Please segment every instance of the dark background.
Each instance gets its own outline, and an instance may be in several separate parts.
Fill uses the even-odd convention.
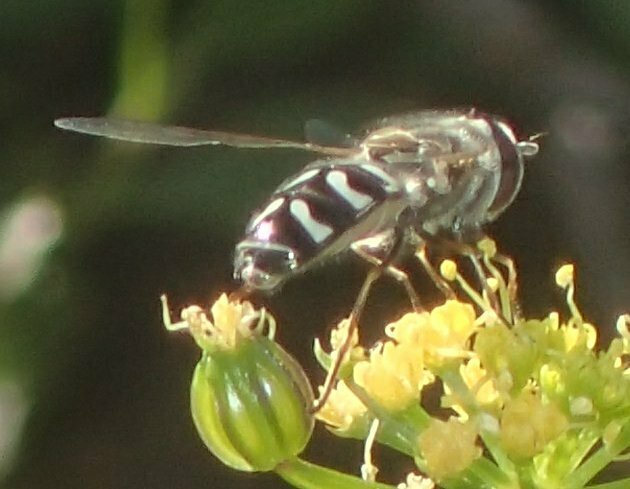
[[[521,196],[490,230],[502,249],[518,261],[524,310],[533,317],[563,306],[563,298],[552,283],[556,266],[569,259],[577,265],[578,298],[584,313],[608,338],[618,314],[630,307],[629,153],[627,132],[630,127],[630,1],[555,0],[292,1],[130,0],[1,0],[0,13],[0,476],[3,486],[15,489],[74,488],[281,487],[274,475],[246,475],[227,470],[206,451],[194,432],[188,409],[188,384],[198,353],[188,337],[168,334],[162,329],[157,297],[167,291],[174,310],[191,303],[206,304],[221,291],[231,291],[231,254],[251,211],[286,177],[314,157],[294,151],[256,151],[225,148],[164,149],[109,142],[54,130],[52,120],[59,116],[110,114],[172,123],[301,139],[304,122],[311,118],[322,118],[350,131],[379,116],[432,107],[474,106],[509,117],[526,135],[546,131],[540,155],[528,165]],[[348,312],[366,269],[351,258],[295,280],[266,302],[280,322],[280,341],[314,373],[310,342]],[[318,431],[307,457],[335,466],[357,471],[362,447]],[[403,293],[387,281],[378,286],[366,315],[365,337],[379,335],[370,325],[395,316],[406,305]],[[400,480],[409,463],[400,467],[384,449],[378,456],[386,479]],[[431,296],[425,279],[418,279],[419,292]]]

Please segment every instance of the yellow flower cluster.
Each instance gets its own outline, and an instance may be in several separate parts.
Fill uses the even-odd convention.
[[[405,315],[398,321],[385,327],[385,334],[399,344],[407,345],[415,350],[417,355],[421,355],[428,368],[435,370],[451,359],[468,357],[468,341],[476,328],[476,318],[474,308],[469,304],[453,300],[449,300],[444,304],[435,308],[429,313],[413,313]]]
[[[400,320],[388,325],[385,329],[388,340],[377,345],[369,352],[368,358],[354,362],[352,376],[354,383],[363,389],[371,398],[388,411],[401,411],[419,401],[423,387],[435,381],[435,370],[451,359],[469,356],[467,343],[476,328],[474,308],[470,305],[449,299],[445,304],[435,308],[430,312],[405,314]],[[346,384],[340,382],[333,391],[327,403],[318,414],[319,419],[338,428],[349,427],[353,419],[364,412],[355,408],[361,403],[348,388]],[[339,415],[339,406],[354,406],[343,416]],[[333,333],[333,341],[337,342],[338,333]],[[344,319],[337,329],[342,329],[345,325]]]
[[[214,322],[210,320],[202,308],[195,305],[184,308],[181,313],[181,321],[174,323],[172,322],[166,296],[161,297],[164,326],[170,331],[187,330],[202,349],[221,349],[226,350],[233,349],[239,341],[254,334],[262,334],[264,327],[268,328],[266,336],[272,339],[275,333],[275,320],[264,309],[258,310],[254,308],[252,304],[246,301],[230,301],[226,294],[222,294],[211,307],[210,311]]]
[[[473,422],[463,423],[457,419],[452,417],[447,421],[442,421],[434,418],[427,429],[423,431],[418,440],[420,452],[424,458],[431,477],[438,481],[458,473],[465,469],[476,459],[482,455],[482,449],[475,443],[479,433]]]
[[[424,386],[432,382],[435,378],[424,366],[422,354],[411,345],[402,343],[397,344],[387,341],[370,351],[369,359],[358,363],[354,366],[353,375],[354,382],[365,390],[367,394],[381,406],[389,411],[396,411],[404,409],[412,403],[418,401],[420,392]]]
[[[500,437],[503,448],[511,457],[518,459],[531,457],[542,452],[549,442],[555,439],[568,428],[568,420],[556,404],[543,402],[540,394],[524,389],[518,397],[507,401],[502,412],[500,421],[501,425]]]
[[[355,396],[344,381],[340,380],[331,392],[329,397],[324,405],[316,414],[317,418],[329,425],[336,428],[341,431],[347,431],[352,427],[356,420],[360,419],[368,413],[367,407]]]
[[[565,265],[556,272],[556,283],[565,291],[568,318],[554,312],[541,319],[523,319],[518,308],[516,270],[510,258],[497,253],[493,242],[486,240],[478,246],[482,255],[470,257],[482,286],[475,289],[459,271],[456,262],[447,260],[441,265],[442,289],[451,298],[457,290],[462,300],[450,299],[428,311],[408,313],[384,328],[383,339],[368,350],[360,345],[356,324],[345,318],[331,333],[329,354],[315,341],[315,355],[328,374],[315,415],[340,436],[365,439],[361,480],[327,470],[321,473],[322,481],[335,481],[336,487],[387,487],[376,482],[378,467],[372,462],[372,444],[383,443],[413,458],[422,475],[410,474],[397,489],[432,489],[436,482],[446,487],[585,487],[606,465],[625,456],[630,448],[630,315],[621,316],[616,324],[619,335],[605,350],[596,351],[597,329],[583,318],[575,302],[574,266]],[[207,313],[195,305],[182,310],[181,322],[172,323],[166,300],[162,298],[165,327],[171,330],[188,330],[204,351],[192,391],[207,394],[192,412],[202,434],[223,432],[224,418],[212,415],[213,395],[223,378],[211,370],[217,359],[229,359],[230,371],[253,367],[251,377],[261,375],[260,363],[249,361],[249,352],[261,347],[264,359],[276,361],[280,374],[291,374],[285,392],[300,391],[293,411],[304,415],[306,429],[286,430],[298,433],[298,442],[283,450],[267,464],[254,466],[255,470],[276,470],[284,477],[301,485],[316,468],[293,457],[303,448],[313,424],[312,394],[304,373],[286,353],[271,348],[275,325],[273,318],[247,302],[232,302],[223,294]],[[211,438],[204,438],[210,449],[235,467],[233,454],[255,440],[254,455],[264,462],[269,458],[267,444],[286,439],[284,434],[252,438],[250,426],[259,426],[258,420],[273,419],[272,429],[288,427],[277,414],[287,412],[287,397],[275,396],[279,401],[271,416],[259,417],[261,396],[271,395],[265,379],[261,392],[252,397],[249,383],[240,390],[243,399],[251,401],[251,418],[241,418],[238,410],[230,410],[235,428],[227,430],[244,436],[234,450],[221,452]],[[441,411],[430,413],[425,388],[433,383],[432,394],[440,393]],[[246,362],[234,365],[240,350]],[[244,341],[256,333],[260,341]],[[297,467],[306,471],[295,479]]]
[[[370,420],[387,414],[401,420],[415,409],[426,422],[418,425],[417,454],[420,468],[437,480],[451,478],[471,465],[482,453],[478,440],[493,440],[493,450],[515,465],[535,460],[543,468],[559,443],[572,443],[572,426],[592,423],[592,429],[601,429],[600,439],[607,445],[614,444],[622,430],[613,417],[630,409],[630,370],[627,359],[630,349],[630,316],[622,316],[616,325],[621,337],[613,341],[607,351],[596,353],[597,329],[583,319],[574,299],[574,272],[572,264],[561,267],[556,274],[557,284],[565,290],[570,317],[564,322],[555,311],[542,320],[525,320],[513,314],[516,286],[515,271],[511,262],[495,255],[496,251],[491,246],[492,255],[484,255],[483,262],[488,274],[485,289],[477,293],[459,273],[455,262],[445,261],[440,269],[444,278],[458,284],[477,309],[467,302],[449,300],[427,312],[409,313],[384,328],[385,339],[362,357],[355,355],[345,382],[339,381],[327,403],[317,415],[319,419],[343,432],[361,436]],[[439,379],[443,388],[442,405],[457,414],[445,422],[431,417],[420,404],[423,388]],[[508,278],[501,275],[493,260],[508,268]],[[383,411],[371,411],[377,404]]]

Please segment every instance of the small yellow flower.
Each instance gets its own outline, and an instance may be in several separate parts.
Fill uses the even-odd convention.
[[[589,398],[585,396],[580,396],[570,400],[570,406],[569,404],[570,411],[573,416],[583,416],[592,415],[594,410],[593,401]]]
[[[172,324],[166,296],[161,296],[164,326],[170,331],[188,330],[202,349],[215,348],[227,350],[234,349],[241,340],[248,338],[255,334],[261,334],[266,324],[268,328],[266,337],[273,339],[275,331],[275,320],[263,309],[257,310],[248,302],[230,301],[224,292],[212,306],[210,310],[213,321],[211,321],[201,307],[194,305],[183,309],[181,313],[181,321]]]
[[[340,380],[330,394],[325,404],[316,414],[316,418],[332,427],[342,431],[346,431],[350,429],[357,420],[367,414],[367,407],[354,395],[345,382]]]
[[[344,344],[348,336],[349,328],[351,323],[349,318],[345,318],[339,322],[337,326],[331,330],[330,337],[330,343],[333,353],[339,351]],[[345,358],[345,361],[356,361],[365,358],[365,350],[359,343],[358,328],[355,328],[352,335],[349,353]]]
[[[496,242],[489,238],[485,237],[477,243],[477,247],[483,254],[489,258],[495,257],[497,250]]]
[[[434,330],[440,330],[445,332],[444,339],[445,343],[445,347],[462,347],[475,330],[475,315],[474,308],[469,304],[453,300],[449,300],[444,305],[434,308],[431,312],[431,322]]]
[[[565,264],[558,269],[555,275],[555,280],[557,285],[562,288],[565,288],[572,284],[574,280],[574,266],[571,264]]]
[[[597,329],[591,324],[586,322],[577,324],[571,322],[568,324],[560,326],[560,329],[564,336],[565,344],[565,351],[569,353],[573,348],[584,345],[591,350],[595,347],[597,340]]]
[[[427,470],[430,476],[438,481],[455,475],[465,469],[476,459],[482,455],[482,450],[476,443],[478,431],[474,423],[470,422],[463,423],[452,416],[447,422],[433,418],[428,428],[419,436],[419,449],[426,462]]]
[[[570,352],[578,353],[583,351],[586,355],[586,350],[593,350],[597,341],[597,330],[592,324],[582,321],[577,321],[570,319],[567,323],[559,324],[558,314],[550,314],[548,318],[542,321],[536,321],[532,320],[520,323],[516,326],[520,331],[524,332],[533,339],[538,348],[541,353],[548,353],[553,352],[563,355]]]
[[[384,408],[391,411],[400,411],[410,406],[413,402],[417,402],[422,388],[434,380],[433,375],[425,369],[422,355],[422,351],[409,344],[398,344],[388,341],[370,351],[369,360],[361,361],[354,366],[353,375],[354,381],[360,386],[377,402]]]
[[[514,389],[521,390],[531,377],[538,353],[536,345],[525,335],[516,333],[514,328],[509,328],[501,322],[491,327],[482,328],[476,335],[474,346],[474,350],[480,359],[482,365],[497,381],[496,387],[502,394],[507,394]],[[516,328],[522,328],[524,324],[531,324],[531,329],[542,330],[541,321],[529,321],[525,323],[519,323]]]
[[[459,370],[462,379],[474,397],[477,404],[481,406],[486,410],[492,407],[498,408],[500,397],[499,392],[496,387],[496,380],[488,374],[486,370],[481,366],[480,361],[478,357],[474,357],[464,364],[460,365]],[[445,395],[442,398],[442,406],[451,408],[459,415],[459,419],[463,422],[469,419],[469,413],[462,402],[460,397],[450,388],[448,384],[444,384]]]
[[[490,377],[485,369],[481,366],[479,358],[475,357],[470,360],[466,363],[460,366],[460,373],[464,381],[474,394],[477,402],[483,405],[491,404],[498,400],[499,394],[496,388],[494,379]]]
[[[510,456],[516,459],[525,459],[541,453],[550,441],[555,439],[568,428],[568,421],[565,416],[555,404],[543,402],[540,396],[530,390],[524,390],[518,397],[507,402],[502,413],[500,422],[501,426],[500,438],[503,447]]]
[[[452,260],[447,260],[442,261],[440,265],[440,273],[446,280],[451,281],[455,280],[457,273],[457,264]]]
[[[407,313],[395,322],[386,325],[385,332],[388,337],[393,339],[398,343],[411,345],[422,349],[423,342],[425,341],[424,335],[426,330],[430,327],[430,316],[428,312],[417,313]]]
[[[426,363],[429,368],[438,367],[453,358],[459,358],[469,356],[469,352],[466,347],[468,340],[477,328],[474,309],[471,305],[450,299],[444,304],[435,308],[429,313],[411,313],[404,316],[398,322],[386,326],[386,334],[400,344],[412,345],[418,352],[422,352]]]

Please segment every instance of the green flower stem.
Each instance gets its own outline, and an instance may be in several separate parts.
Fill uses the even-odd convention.
[[[499,469],[496,464],[484,457],[481,457],[473,462],[464,472],[473,475],[482,482],[477,484],[476,483],[475,488],[491,488],[495,489],[504,488],[506,489],[511,488],[518,487],[512,479],[504,472]]]
[[[490,485],[480,478],[468,473],[466,474],[461,473],[454,479],[440,481],[438,488],[443,489],[493,489],[496,486]]]
[[[474,415],[479,414],[480,411],[475,398],[461,376],[459,369],[458,364],[448,364],[435,373],[442,381],[446,385],[451,389],[462,406],[469,415]]]
[[[468,468],[456,475],[456,478],[440,481],[439,488],[447,489],[521,489],[517,482],[513,481],[503,473],[497,474],[496,466],[485,457],[478,459]],[[418,459],[416,457],[416,465],[422,470],[424,470]]]
[[[548,479],[559,481],[566,479],[567,476],[574,473],[599,439],[599,435],[591,429],[582,429],[577,435],[568,433],[553,443],[554,447],[546,455],[546,462],[544,470]]]
[[[475,290],[466,280],[465,278],[458,273],[456,277],[457,282],[466,295],[483,311],[487,311],[489,308],[487,301],[478,293]]]
[[[158,119],[166,110],[167,98],[167,87],[171,57],[169,53],[167,40],[165,35],[169,12],[169,3],[163,0],[127,0],[124,4],[125,9],[120,47],[118,73],[118,93],[111,109],[113,113],[120,115],[131,115],[137,118],[152,120]]]
[[[614,442],[609,445],[605,445],[592,455],[569,476],[566,480],[567,487],[583,487],[591,480],[602,470],[613,461],[616,456],[625,450],[630,446],[630,425],[626,425]]]
[[[416,452],[417,437],[426,427],[431,419],[429,415],[419,404],[414,404],[402,412],[393,413],[383,408],[376,402],[359,386],[352,381],[347,381],[347,384],[350,389],[368,409],[370,413],[382,422],[377,435],[378,440],[397,450],[410,456],[414,456]]]
[[[458,369],[447,367],[440,370],[438,374],[442,380],[456,395],[463,405],[464,409],[472,416],[480,414],[479,408],[474,397],[465,383],[460,374]],[[491,454],[497,465],[491,464],[497,468],[497,472],[501,472],[502,476],[515,473],[515,468],[513,463],[506,455],[500,446],[496,437],[486,432],[482,431],[480,434],[485,446]],[[497,474],[497,479],[499,478],[499,474]]]
[[[287,460],[278,465],[275,469],[276,473],[290,484],[299,489],[395,489],[394,486],[369,481],[308,462],[295,457]]]
[[[384,412],[374,413],[381,423],[377,436],[377,440],[409,456],[415,456],[417,453],[417,439],[419,435],[427,425],[428,415],[419,405],[410,408],[400,413],[393,415],[390,413]]]
[[[533,474],[531,469],[531,465],[527,464],[528,465],[523,464],[516,467],[517,478],[519,483],[517,487],[520,489],[541,489],[541,486],[533,480]],[[562,489],[568,489],[567,487]]]
[[[509,290],[503,277],[499,270],[494,265],[491,261],[488,255],[484,254],[483,261],[485,265],[491,274],[499,283],[498,290],[502,315],[510,322],[512,322],[511,299],[509,296]]]
[[[173,107],[168,103],[169,83],[172,73],[171,62],[173,58],[167,36],[171,3],[165,0],[126,0],[122,2],[123,14],[118,49],[114,98],[108,111],[109,115],[148,120],[158,120]],[[126,145],[102,145],[102,150],[93,163],[93,168],[88,179],[79,186],[70,186],[66,202],[87,202],[91,204],[71,209],[74,214],[69,219],[79,232],[74,240],[90,239],[96,229],[100,229],[109,222],[118,222],[130,195],[137,199],[138,187],[130,188],[130,175],[135,165],[120,164],[120,160],[127,160]]]

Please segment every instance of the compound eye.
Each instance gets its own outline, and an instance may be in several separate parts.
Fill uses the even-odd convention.
[[[516,196],[520,188],[524,172],[523,159],[521,154],[517,147],[517,140],[511,127],[505,122],[490,118],[488,122],[491,128],[494,140],[499,152],[501,160],[501,174],[497,192],[493,201],[488,210],[490,220],[494,219],[510,205]]]

